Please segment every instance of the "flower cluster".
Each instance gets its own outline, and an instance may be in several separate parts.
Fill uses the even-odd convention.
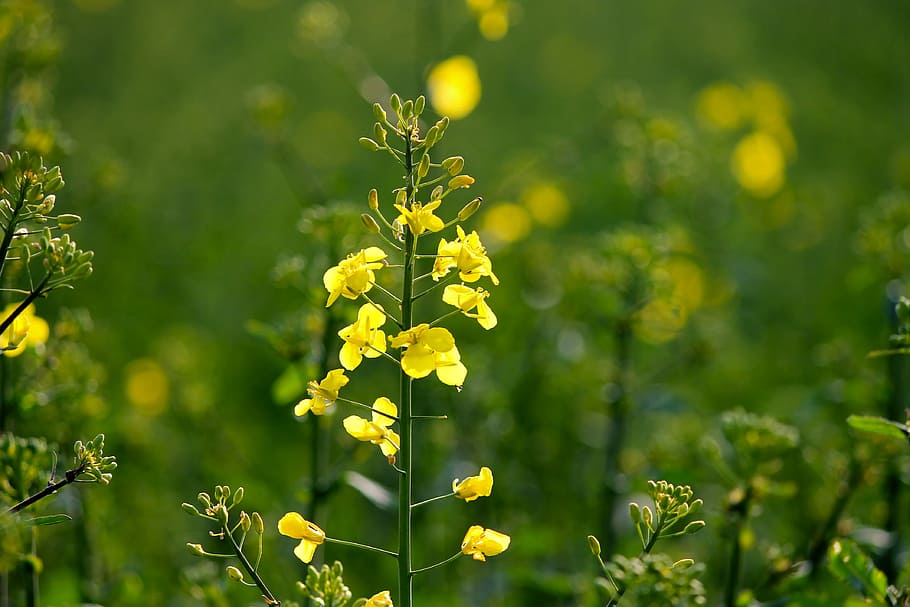
[[[393,191],[391,222],[383,212],[378,191],[371,190],[367,199],[369,211],[360,218],[368,231],[384,241],[383,249],[374,245],[349,254],[326,271],[322,279],[328,295],[325,307],[331,307],[342,298],[361,303],[354,321],[337,332],[343,343],[337,355],[341,368],[330,370],[324,379],[308,382],[308,396],[295,407],[296,416],[323,415],[339,402],[371,411],[369,418],[349,414],[341,424],[352,438],[374,444],[403,478],[412,475],[411,431],[414,420],[446,417],[437,415],[416,415],[411,400],[411,382],[433,375],[444,385],[461,388],[469,374],[451,331],[439,324],[447,317],[457,313],[475,320],[485,330],[493,329],[499,322],[488,302],[491,293],[477,283],[483,279],[494,286],[500,284],[477,231],[466,232],[461,224],[479,208],[482,199],[476,197],[447,219],[444,202],[451,193],[471,187],[475,178],[462,173],[464,158],[455,155],[434,163],[429,152],[443,137],[450,122],[445,118],[435,123],[421,136],[418,119],[426,103],[423,97],[403,103],[396,95],[389,101],[398,119],[390,121],[382,106],[375,104],[374,138],[361,138],[361,143],[370,150],[388,152],[405,166],[404,186]],[[476,525],[470,526],[456,555],[429,567],[410,568],[411,518],[399,517],[399,553],[327,537],[322,528],[291,511],[279,521],[279,532],[300,541],[293,553],[301,560],[308,563],[322,542],[338,542],[394,556],[399,562],[399,604],[409,607],[413,574],[427,571],[465,554],[480,562],[507,549],[511,540],[508,535]],[[351,381],[344,371],[355,371],[367,358],[393,364],[400,376],[401,392],[395,402],[387,396],[377,396],[371,405],[338,395]],[[411,482],[400,483],[399,506],[408,510],[435,500],[453,497],[468,502],[491,495],[494,475],[489,467],[481,467],[479,475],[453,481],[451,493],[415,503],[411,497]],[[417,309],[416,302],[434,291],[444,304],[455,308],[439,318],[421,317],[436,306]],[[385,591],[372,596],[366,603],[375,607],[391,607],[391,592]],[[427,239],[454,226],[454,239],[424,244]],[[389,144],[390,135],[400,139],[403,149]]]

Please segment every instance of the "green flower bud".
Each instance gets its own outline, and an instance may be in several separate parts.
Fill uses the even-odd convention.
[[[683,531],[684,534],[688,535],[693,534],[702,529],[706,526],[705,521],[701,520],[696,520],[698,521],[693,521],[687,524]]]
[[[402,106],[401,117],[405,119],[409,119],[413,116],[413,112],[414,104],[412,100],[406,100]]]
[[[448,188],[452,190],[462,188],[467,188],[475,182],[474,178],[468,175],[459,175],[452,178],[448,183]]]
[[[377,210],[379,206],[378,198],[378,194],[377,190],[373,187],[368,194],[368,207],[372,210]]]
[[[194,505],[184,502],[181,506],[183,510],[189,514],[198,516],[200,514],[198,510]]]
[[[376,140],[380,145],[385,146],[387,141],[387,132],[385,128],[381,125],[382,124],[378,122],[374,124],[374,136]]]
[[[40,205],[37,206],[36,212],[42,214],[46,214],[50,213],[53,209],[55,204],[55,195],[51,194],[44,197]]]
[[[378,143],[372,139],[365,137],[361,137],[358,141],[363,147],[369,151],[378,151],[381,149]]]
[[[186,546],[190,553],[196,556],[206,556],[206,553],[201,544],[187,543]]]
[[[206,508],[211,508],[212,503],[211,498],[206,492],[200,492],[197,497],[198,501]]]
[[[414,104],[414,116],[420,116],[423,112],[425,108],[426,99],[424,95],[420,95],[416,100]]]
[[[232,504],[235,505],[240,504],[243,499],[245,491],[243,487],[238,487],[233,496]]]
[[[67,230],[72,228],[81,222],[81,217],[77,215],[73,214],[62,214],[57,217],[57,226],[63,230]]]
[[[241,511],[240,518],[240,523],[241,527],[244,532],[248,532],[250,530],[252,522],[250,517],[245,511]]]
[[[401,102],[399,97],[397,94],[393,94],[390,98],[390,105],[391,109],[397,113],[395,114],[401,114]]]
[[[243,573],[237,567],[233,566],[227,566],[226,569],[227,574],[230,579],[236,581],[243,581]]]
[[[380,231],[380,226],[372,216],[365,213],[361,215],[361,219],[367,231],[374,234],[378,234]]]
[[[437,185],[432,191],[430,197],[431,201],[440,199],[444,193],[444,189],[442,185]]]
[[[422,179],[428,174],[430,167],[430,158],[428,154],[424,154],[419,163],[417,168],[417,172],[418,178]]]
[[[601,545],[596,537],[592,535],[588,535],[587,538],[590,549],[594,556],[599,556],[601,553]]]
[[[651,510],[648,506],[644,506],[641,510],[641,519],[650,530],[651,528],[651,523],[653,519],[653,515]]]
[[[638,524],[641,520],[641,510],[639,505],[632,501],[629,505],[630,517],[633,523],[634,524]]]
[[[401,205],[405,205],[407,198],[407,191],[404,189],[399,189],[396,193],[396,204]]]
[[[477,197],[465,205],[459,212],[457,216],[459,221],[465,221],[474,214],[480,207],[483,201],[482,197]]]
[[[259,535],[262,535],[264,532],[264,525],[263,520],[261,516],[258,512],[253,512],[251,517],[252,521],[252,525],[253,531]]]
[[[227,508],[222,504],[217,504],[214,508],[214,513],[215,517],[221,525],[226,527],[228,523],[229,518],[229,514]]]
[[[380,103],[377,102],[373,104],[373,112],[375,117],[377,121],[383,122],[387,121],[387,117],[386,113],[382,107]]]
[[[459,174],[463,168],[465,162],[463,157],[459,156],[454,156],[444,159],[441,164],[444,169],[448,171],[450,175],[454,176]]]
[[[428,129],[424,141],[427,149],[431,148],[438,141],[439,133],[439,129],[434,125]]]
[[[694,560],[690,558],[685,558],[677,561],[673,563],[672,568],[676,568],[685,569],[690,567],[694,564]]]

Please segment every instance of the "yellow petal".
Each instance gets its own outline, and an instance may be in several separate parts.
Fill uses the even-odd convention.
[[[309,563],[311,562],[318,544],[303,539],[294,550],[295,556],[305,563]]]
[[[300,539],[305,535],[307,522],[298,512],[287,512],[278,522],[278,529],[281,534],[296,539]]]
[[[383,427],[387,427],[395,421],[394,417],[397,416],[397,407],[388,397],[379,397],[374,401],[373,406],[372,420],[374,424]],[[382,415],[384,413],[389,415]]]
[[[360,365],[362,358],[359,347],[349,342],[345,342],[340,351],[339,356],[339,361],[345,369],[352,370],[356,369]]]
[[[312,399],[303,399],[295,406],[294,411],[295,416],[303,416],[311,409],[312,403]]]
[[[447,329],[440,327],[436,327],[425,330],[418,338],[419,342],[438,352],[443,352],[451,350],[455,345],[454,337]]]

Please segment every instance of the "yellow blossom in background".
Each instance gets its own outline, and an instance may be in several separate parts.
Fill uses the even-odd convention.
[[[476,230],[467,235],[459,224],[456,228],[458,237],[455,241],[447,242],[444,238],[440,240],[437,251],[437,257],[434,263],[432,274],[432,278],[437,281],[448,274],[451,269],[458,268],[460,279],[466,282],[476,282],[482,276],[489,276],[495,286],[500,282],[492,271],[492,263],[486,254],[486,249],[482,244]]]
[[[389,428],[395,421],[397,414],[397,407],[388,397],[378,397],[373,404],[372,421],[353,415],[343,419],[344,428],[350,435],[358,440],[370,442],[379,446],[384,455],[390,456],[396,453],[400,445],[399,435]]]
[[[360,364],[363,357],[374,358],[381,356],[386,350],[386,334],[379,328],[385,323],[386,317],[382,308],[371,303],[366,303],[359,309],[356,321],[340,330],[338,334],[345,342],[340,351],[339,359],[344,369],[355,370]]]
[[[785,181],[785,163],[784,152],[777,140],[766,132],[758,131],[743,138],[735,147],[731,160],[731,169],[738,183],[745,189],[755,196],[765,198],[769,197],[776,193],[782,188]]]
[[[749,100],[744,92],[736,85],[726,82],[713,83],[699,93],[696,103],[696,113],[700,121],[710,127],[722,130],[732,130],[740,127],[746,120],[750,111]]]
[[[384,266],[384,260],[388,255],[381,249],[374,246],[349,255],[337,265],[328,269],[323,276],[324,285],[329,293],[326,307],[330,306],[341,296],[354,300],[372,288],[372,284],[375,279],[374,271]]]
[[[137,411],[147,416],[157,416],[163,413],[167,407],[169,395],[169,381],[165,371],[159,362],[149,357],[132,361],[126,367],[125,391],[127,399]]]
[[[564,223],[569,213],[569,201],[564,192],[555,184],[548,182],[539,182],[531,185],[526,189],[522,197],[522,202],[530,213],[534,221],[546,227],[558,227]]]
[[[687,311],[684,306],[668,297],[659,297],[646,304],[636,315],[635,333],[641,339],[646,342],[655,344],[664,343],[675,338],[682,329],[686,326],[688,319]]]
[[[485,302],[490,293],[481,288],[473,289],[464,285],[448,285],[445,289],[443,295],[443,301],[460,309],[468,318],[475,318],[483,328],[489,330],[497,325],[497,317]],[[470,312],[476,308],[476,312]]]
[[[447,329],[440,327],[431,327],[426,322],[411,329],[401,332],[390,340],[392,347],[402,348],[401,363],[402,370],[408,375],[417,379],[425,377],[435,370],[440,381],[444,384],[461,387],[468,371],[460,361],[460,355],[452,335]]]
[[[503,552],[509,547],[511,539],[508,535],[489,529],[485,529],[477,524],[469,528],[463,540],[461,549],[463,554],[471,556],[476,560],[485,561],[487,556],[494,556]]]
[[[427,88],[430,102],[437,113],[448,117],[453,120],[464,118],[472,112],[478,104],[481,96],[481,84],[475,62],[469,56],[459,55],[443,61],[435,65],[431,70],[428,77]]]
[[[412,233],[416,235],[422,234],[426,231],[437,232],[443,229],[445,224],[441,219],[433,214],[433,211],[441,205],[441,200],[436,200],[431,202],[424,206],[419,202],[414,202],[411,208],[409,209],[402,205],[396,204],[393,206],[401,213],[397,220],[402,225],[407,224]]]
[[[703,304],[705,288],[704,281],[704,274],[700,266],[689,259],[681,257],[674,257],[667,261],[661,269],[667,273],[667,279],[671,286],[671,298],[685,309],[690,314]]]
[[[376,594],[369,598],[363,607],[393,607],[393,603],[389,591],[386,590]]]
[[[349,378],[345,376],[343,369],[335,369],[328,372],[327,376],[321,382],[309,381],[307,390],[311,398],[301,400],[295,407],[294,412],[296,416],[302,416],[311,411],[316,415],[323,415],[329,406],[333,405],[338,396],[339,390],[349,382]]]
[[[518,204],[507,202],[502,202],[489,209],[484,215],[481,229],[487,234],[502,242],[510,243],[523,239],[531,232],[531,219],[527,210]]]
[[[4,356],[15,357],[23,353],[28,345],[34,347],[46,343],[50,333],[49,325],[45,320],[35,315],[35,304],[30,304],[18,315],[0,337],[0,347]],[[18,302],[6,306],[0,319],[5,320],[19,307]]]
[[[307,563],[311,562],[317,546],[325,542],[325,533],[321,528],[305,519],[298,512],[288,512],[278,521],[278,529],[281,534],[291,538],[301,540],[293,552],[302,562]]]
[[[491,495],[493,481],[493,477],[491,469],[487,467],[482,467],[478,476],[472,476],[460,481],[456,478],[451,485],[456,498],[463,499],[467,502],[475,500],[479,497],[486,497]]]

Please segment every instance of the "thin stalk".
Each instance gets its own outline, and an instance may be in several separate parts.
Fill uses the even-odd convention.
[[[459,551],[452,556],[444,560],[429,566],[418,569],[411,572],[414,574],[423,573],[457,560],[459,557],[463,556],[463,552]]]
[[[221,526],[230,542],[235,554],[240,561],[246,571],[254,581],[256,585],[260,590],[269,605],[281,606],[281,602],[272,593],[261,578],[256,570],[251,564],[231,533],[226,527]]]
[[[391,551],[361,543],[346,540],[342,540],[334,538],[326,537],[324,541],[328,543],[332,543],[357,548],[382,554],[393,557],[398,557],[397,553]]]
[[[38,527],[31,528],[31,548],[30,550],[33,560],[26,561],[25,566],[29,579],[26,585],[26,603],[27,607],[38,607],[40,598],[39,585],[39,573],[38,569],[35,565],[37,558],[37,539]]]
[[[401,472],[399,482],[398,527],[398,577],[399,595],[397,603],[400,607],[412,607],[412,584],[413,578],[411,557],[412,449],[412,378],[401,369],[400,374],[399,416],[400,430],[399,465]],[[403,281],[401,312],[402,328],[407,329],[413,326],[413,301],[414,257],[416,253],[415,236],[408,228],[405,233]],[[405,156],[407,205],[411,205],[413,201],[415,169],[410,131],[406,128],[405,137],[406,152]]]
[[[395,416],[376,409],[366,404],[355,401],[341,397],[337,397],[336,400],[340,402],[344,402],[353,405],[370,410],[372,412],[385,417],[393,421],[399,421],[399,418]]]
[[[431,498],[412,504],[411,507],[413,509],[430,503],[448,498],[454,496],[454,492],[450,492],[450,493],[443,495],[438,496]]]
[[[54,493],[65,486],[76,481],[77,477],[84,472],[86,465],[83,464],[72,470],[67,470],[63,479],[55,483],[50,484],[40,491],[13,506],[6,511],[10,514],[18,512],[40,500]]]
[[[613,380],[617,393],[615,397],[607,403],[610,422],[607,431],[605,455],[605,471],[601,497],[601,506],[603,537],[603,549],[606,554],[613,554],[616,546],[617,532],[613,521],[619,494],[619,481],[622,471],[620,467],[621,455],[625,440],[627,419],[631,406],[629,396],[628,376],[631,364],[631,347],[632,329],[630,321],[623,319],[616,324],[614,334],[616,353],[616,372]]]

